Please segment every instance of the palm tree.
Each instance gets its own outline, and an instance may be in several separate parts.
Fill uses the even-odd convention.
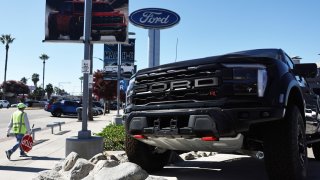
[[[40,54],[42,55],[38,57],[42,60],[43,60],[43,90],[44,88],[44,84],[45,70],[45,61],[49,59],[49,56],[45,54]]]
[[[16,39],[14,38],[12,38],[10,34],[4,35],[3,33],[0,38],[0,41],[5,45],[6,51],[5,67],[4,74],[4,82],[6,81],[7,65],[8,56],[9,44],[14,43],[12,42]]]
[[[33,74],[32,75],[32,80],[34,84],[35,88],[37,88],[37,83],[39,80],[39,74],[35,73]]]
[[[53,87],[54,86],[50,83],[46,85],[46,89],[45,90],[47,94],[48,100],[49,100],[51,96],[54,91]]]
[[[24,83],[25,84],[27,84],[27,80],[29,80],[25,77],[22,77],[20,81]]]

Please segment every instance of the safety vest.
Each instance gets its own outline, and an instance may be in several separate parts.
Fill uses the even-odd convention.
[[[12,117],[13,125],[12,127],[13,133],[18,134],[26,134],[27,131],[24,118],[24,112],[18,111],[17,111],[13,113]]]

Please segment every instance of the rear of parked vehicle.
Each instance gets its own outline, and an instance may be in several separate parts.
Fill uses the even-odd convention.
[[[6,100],[0,100],[0,108],[9,108],[10,107],[10,103]]]

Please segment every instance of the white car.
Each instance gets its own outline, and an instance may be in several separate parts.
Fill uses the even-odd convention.
[[[9,108],[10,107],[10,103],[6,100],[0,100],[0,108]]]

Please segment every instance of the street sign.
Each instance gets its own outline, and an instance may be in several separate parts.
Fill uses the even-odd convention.
[[[27,134],[25,134],[22,139],[21,142],[20,147],[21,145],[21,149],[25,152],[28,152],[32,149],[33,145],[33,139],[31,135]]]
[[[90,60],[82,60],[82,73],[90,73]]]

